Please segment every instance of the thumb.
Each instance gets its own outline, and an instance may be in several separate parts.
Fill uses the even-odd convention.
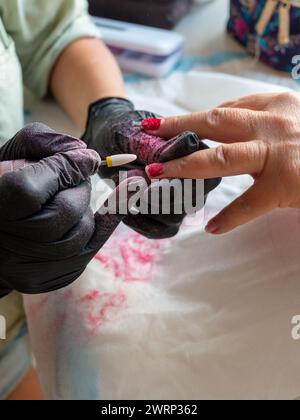
[[[277,207],[275,195],[272,193],[272,189],[266,182],[258,181],[241,196],[228,206],[207,224],[206,229],[207,232],[213,234],[224,234],[263,215],[268,213]]]
[[[41,210],[42,206],[55,196],[60,191],[77,186],[96,172],[99,166],[99,157],[97,153],[88,149],[79,149],[57,154],[13,172],[7,173],[0,178],[0,212],[1,216],[13,220],[25,218]]]

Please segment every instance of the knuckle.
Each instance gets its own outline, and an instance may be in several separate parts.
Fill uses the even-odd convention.
[[[231,158],[231,153],[230,148],[225,146],[226,145],[221,145],[216,148],[214,156],[215,162],[215,163],[217,166],[226,167],[230,164]]]
[[[268,155],[268,151],[270,146],[266,143],[262,141],[254,141],[244,146],[246,155],[249,160],[254,160],[257,162],[261,163],[261,167],[262,165],[263,167],[266,160]]]
[[[272,118],[272,124],[276,131],[280,131],[282,133],[289,133],[294,125],[294,123],[293,119],[289,116],[275,116],[273,117]]]
[[[248,130],[254,137],[259,134],[261,130],[261,126],[263,126],[263,121],[264,115],[265,114],[256,112],[249,110],[245,110],[244,116],[245,128],[246,126]]]
[[[224,114],[224,110],[220,108],[214,108],[216,109],[209,110],[206,115],[207,119],[206,117],[207,122],[211,127],[215,127],[219,125],[221,121]]]

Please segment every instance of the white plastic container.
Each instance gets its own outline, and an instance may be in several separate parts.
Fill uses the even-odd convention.
[[[142,74],[153,77],[160,77],[164,76],[170,72],[183,55],[184,43],[184,39],[182,35],[172,31],[135,24],[107,19],[94,17],[94,21],[100,32],[103,40],[113,53],[124,71]]]

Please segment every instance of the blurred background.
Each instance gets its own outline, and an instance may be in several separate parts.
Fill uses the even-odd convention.
[[[130,0],[89,0],[90,12],[93,15],[147,25],[164,28],[173,28],[176,23],[186,14],[189,12],[194,3],[203,4],[213,0]]]

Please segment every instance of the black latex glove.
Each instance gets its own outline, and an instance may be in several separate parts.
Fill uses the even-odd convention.
[[[90,105],[87,127],[83,139],[89,147],[95,150],[104,158],[110,155],[125,153],[138,155],[138,160],[122,169],[128,170],[128,176],[143,176],[149,182],[148,178],[144,171],[146,165],[157,162],[164,162],[185,156],[204,149],[208,148],[193,132],[186,132],[173,139],[168,140],[145,133],[141,126],[141,122],[146,118],[158,118],[157,114],[144,111],[135,111],[132,103],[126,99],[116,98],[107,98]],[[144,215],[140,214],[127,216],[123,221],[129,226],[140,233],[150,238],[160,238],[171,237],[177,233],[183,220],[186,215],[184,211],[179,215],[172,211],[170,215]],[[204,184],[205,201],[209,192],[216,188],[222,180],[218,178],[206,180]],[[114,177],[116,172],[106,168],[100,168],[99,173],[101,177],[106,178]],[[198,211],[203,205],[203,198],[198,205]]]
[[[31,124],[22,130],[0,149],[0,161],[25,159],[39,162],[0,177],[0,297],[14,290],[29,294],[49,292],[66,286],[78,278],[92,259],[110,236],[122,219],[122,216],[93,214],[90,208],[91,187],[89,177],[97,171],[99,164],[99,154],[86,148],[86,144],[77,139],[57,133],[42,124]]]

